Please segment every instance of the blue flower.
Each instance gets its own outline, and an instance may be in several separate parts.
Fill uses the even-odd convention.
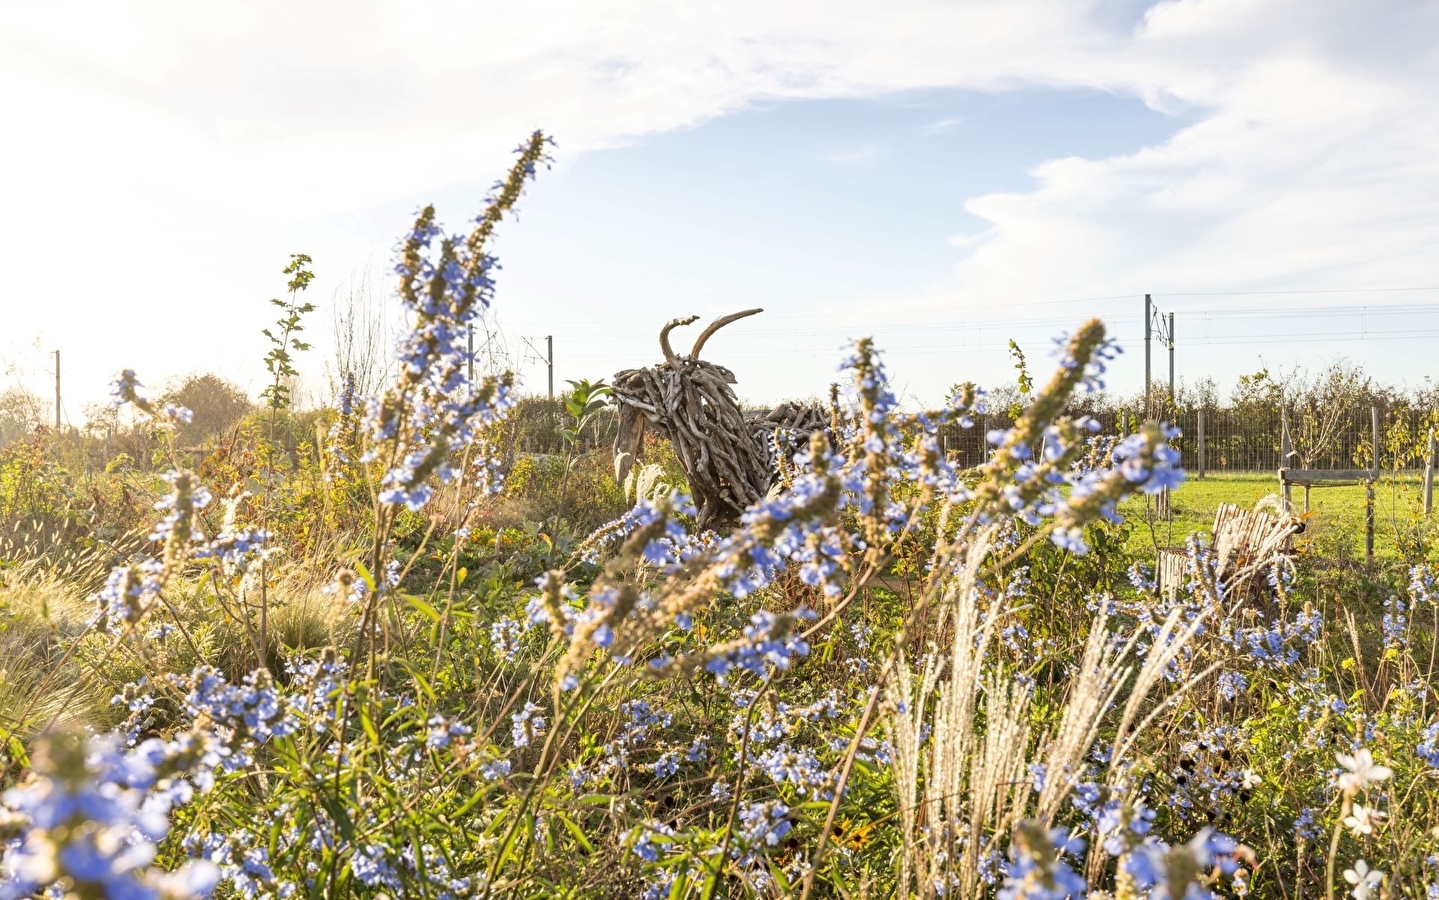
[[[539,713],[540,707],[532,702],[527,702],[522,710],[512,715],[512,736],[515,747],[520,748],[529,746],[535,737],[542,735],[546,727],[546,721]]]
[[[1044,830],[1037,823],[1027,822],[1021,824],[1011,848],[1011,862],[1003,885],[996,896],[1001,900],[1080,900],[1087,895],[1087,882],[1073,870],[1065,859],[1065,855],[1076,855],[1083,850],[1084,842],[1062,827]]]

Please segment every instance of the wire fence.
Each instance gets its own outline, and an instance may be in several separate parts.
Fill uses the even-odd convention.
[[[1429,433],[1439,421],[1437,411],[1407,407],[1357,407],[1340,412],[1288,410],[1272,407],[1231,408],[1212,406],[1206,408],[1173,410],[1157,417],[1178,427],[1182,434],[1171,443],[1180,451],[1182,466],[1192,472],[1273,473],[1286,465],[1282,458],[1286,425],[1291,449],[1286,467],[1300,469],[1371,469],[1377,422],[1380,471],[1392,473],[1415,473],[1423,470],[1429,455]],[[974,428],[945,427],[940,433],[941,444],[962,465],[979,465],[988,453],[986,435],[990,430],[1011,428],[1015,420],[1005,411],[977,417]],[[1145,421],[1141,410],[1109,409],[1085,411],[1100,424],[1100,434],[1125,435],[1133,433]]]
[[[1292,452],[1287,467],[1298,469],[1371,469],[1377,418],[1381,472],[1411,474],[1421,472],[1427,462],[1429,430],[1439,423],[1439,411],[1407,406],[1385,408],[1358,405],[1335,414],[1325,410],[1282,409],[1266,406],[1225,407],[1215,405],[1175,410],[1156,416],[1178,427],[1182,433],[1171,443],[1180,451],[1182,467],[1191,472],[1275,473],[1281,466],[1286,418]],[[562,401],[527,397],[506,424],[508,448],[520,453],[564,453],[569,447],[558,429],[567,420]],[[941,445],[961,467],[983,464],[990,449],[985,440],[989,431],[1013,427],[1014,419],[1006,409],[976,416],[974,427],[945,426],[940,432]],[[1141,409],[1082,409],[1100,424],[1100,434],[1123,435],[1134,433],[1145,419]],[[607,409],[586,428],[579,450],[596,450],[613,442],[618,419]]]

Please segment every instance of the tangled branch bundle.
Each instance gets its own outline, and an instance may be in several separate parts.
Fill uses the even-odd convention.
[[[668,339],[672,329],[694,323],[698,316],[672,319],[660,330],[660,345],[666,361],[655,366],[621,371],[613,377],[613,395],[619,410],[619,428],[614,447],[616,476],[622,483],[640,455],[646,421],[670,440],[684,470],[698,511],[699,526],[706,529],[736,522],[745,508],[767,496],[778,479],[776,461],[781,452],[780,442],[794,445],[828,424],[825,412],[820,407],[786,403],[762,415],[745,415],[731,387],[736,378],[729,369],[699,358],[706,340],[727,324],[763,311],[752,309],[718,318],[701,333],[687,357],[675,354]]]

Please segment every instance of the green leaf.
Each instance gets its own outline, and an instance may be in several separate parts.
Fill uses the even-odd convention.
[[[7,742],[11,758],[17,766],[25,767],[30,765],[30,761],[25,746],[18,736],[12,733],[9,737]]]
[[[771,874],[776,880],[779,887],[779,894],[783,896],[791,894],[791,886],[781,867],[776,864],[771,858],[765,857],[767,866]]]
[[[373,593],[375,586],[375,581],[373,576],[363,562],[356,561],[354,566],[356,571],[365,583],[370,592]]]
[[[557,813],[556,815],[575,839],[588,853],[592,854],[595,852],[593,847],[584,834],[582,829],[568,817],[561,813]]]
[[[406,601],[427,617],[436,622],[440,619],[441,615],[438,609],[421,598],[414,596],[408,596]]]
[[[688,874],[684,872],[677,872],[673,880],[669,900],[681,900],[685,895],[686,889],[688,885]]]
[[[320,804],[330,813],[337,825],[341,836],[347,841],[352,841],[354,837],[354,827],[345,803],[335,796],[322,792],[318,797]]]

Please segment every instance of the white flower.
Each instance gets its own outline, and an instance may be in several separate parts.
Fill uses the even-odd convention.
[[[1339,788],[1346,794],[1352,794],[1368,787],[1370,783],[1377,783],[1386,780],[1393,774],[1391,769],[1385,766],[1375,764],[1371,752],[1366,748],[1360,748],[1352,757],[1344,754],[1336,754],[1336,760],[1348,770],[1338,778]]]
[[[1243,774],[1242,785],[1243,789],[1252,789],[1262,784],[1264,780],[1252,769],[1246,769]]]
[[[1343,874],[1346,881],[1354,887],[1351,893],[1355,900],[1368,900],[1374,888],[1380,884],[1386,875],[1383,871],[1371,870],[1363,859],[1356,861],[1353,868],[1345,870]]]
[[[1372,834],[1375,827],[1380,824],[1384,817],[1384,813],[1375,808],[1355,804],[1351,810],[1351,814],[1345,818],[1343,824],[1354,832],[1356,836]]]

